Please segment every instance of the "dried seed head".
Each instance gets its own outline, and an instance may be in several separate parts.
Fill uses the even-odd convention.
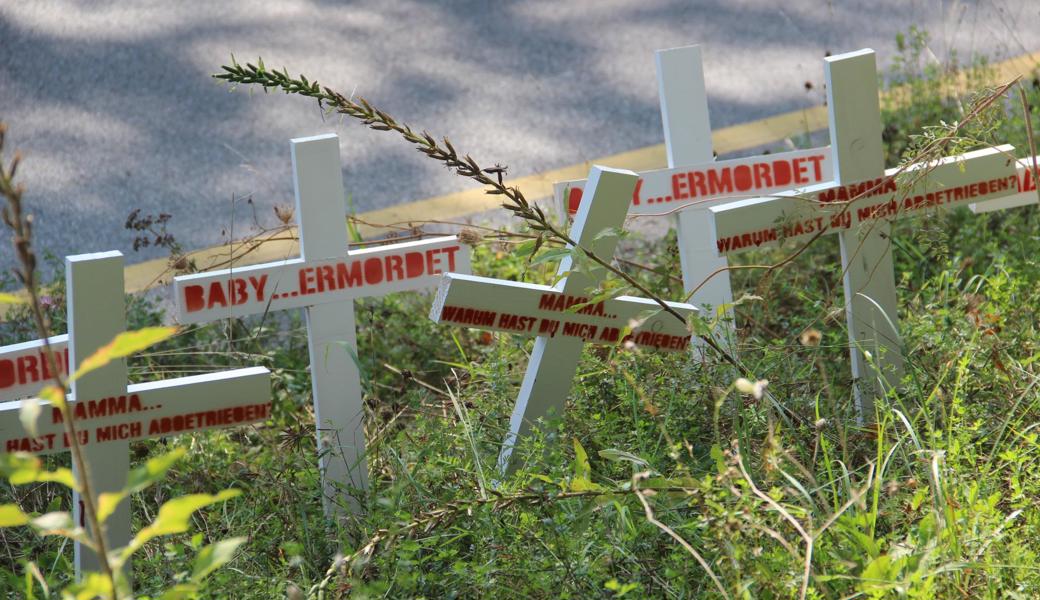
[[[822,339],[822,334],[818,329],[810,328],[802,332],[800,336],[800,341],[802,345],[812,347],[818,346]]]
[[[483,238],[481,234],[472,228],[465,228],[460,231],[458,238],[461,242],[471,247],[475,246],[481,242]]]
[[[765,389],[768,385],[768,380],[759,380],[754,382],[742,377],[735,381],[734,386],[739,392],[753,396],[756,399],[762,399]]]
[[[287,225],[293,220],[294,214],[294,206],[290,204],[278,204],[273,207],[276,216],[282,224]]]

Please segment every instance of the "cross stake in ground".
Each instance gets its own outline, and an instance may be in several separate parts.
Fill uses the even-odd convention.
[[[831,178],[831,152],[829,147],[750,157],[715,162],[700,46],[689,46],[655,52],[660,108],[664,130],[668,168],[640,173],[640,179],[633,194],[629,214],[645,216],[675,214],[679,253],[685,292],[692,295],[687,301],[701,308],[718,308],[733,302],[727,259],[715,253],[710,241],[711,219],[709,208],[751,194],[756,196],[827,181]],[[576,211],[585,184],[584,179],[553,184],[557,204],[566,202],[569,212]]]
[[[845,304],[858,418],[862,423],[874,419],[874,401],[899,385],[906,365],[898,328],[897,298],[892,260],[889,221],[929,210],[947,208],[1003,197],[1016,192],[1017,178],[1009,146],[981,150],[914,167],[907,174],[914,183],[908,190],[896,184],[897,169],[884,170],[875,55],[871,49],[825,58],[830,127],[835,167],[835,181],[769,197],[738,201],[711,208],[714,218],[714,236],[718,252],[723,255],[776,244],[783,240],[807,241],[821,231],[840,234]]]
[[[124,360],[117,360],[73,382],[69,407],[75,418],[83,454],[91,472],[92,490],[97,494],[124,489],[129,471],[129,441],[175,435],[179,433],[265,421],[270,411],[270,374],[265,368],[252,368],[131,385],[127,385],[127,368]],[[69,359],[71,370],[125,329],[123,258],[118,251],[66,257],[66,270],[69,335]],[[37,435],[31,438],[19,419],[20,400],[0,404],[0,452],[25,451],[40,454],[69,451],[59,410],[45,407],[37,423]],[[123,547],[130,541],[130,509],[125,499],[105,524],[108,549]],[[76,542],[74,553],[76,573],[100,570],[96,555]],[[76,522],[85,527],[82,501],[74,494],[72,511]]]
[[[348,252],[346,205],[341,168],[338,136],[332,134],[291,140],[301,258],[174,278],[179,322],[191,323],[305,307],[306,313],[313,395],[325,508],[327,515],[361,507],[348,492],[367,488],[362,388],[357,363],[354,299],[379,296],[394,292],[434,288],[443,272],[470,272],[470,248],[451,235]]]
[[[632,321],[639,322],[626,340],[645,349],[685,351],[691,336],[686,325],[651,300],[624,296],[597,302],[589,302],[606,276],[604,268],[573,271],[574,260],[567,255],[558,267],[559,282],[554,286],[535,285],[480,277],[449,274],[444,276],[431,313],[432,320],[468,327],[537,336],[534,347],[498,462],[500,471],[506,473],[516,466],[512,458],[513,450],[537,422],[551,413],[560,416],[573,381],[584,344],[593,343],[613,345],[622,342],[621,333]],[[619,238],[608,231],[622,227],[638,176],[633,172],[594,167],[570,235],[578,245],[605,259],[612,258]],[[689,304],[669,303],[672,308],[685,318],[693,317],[698,310]]]

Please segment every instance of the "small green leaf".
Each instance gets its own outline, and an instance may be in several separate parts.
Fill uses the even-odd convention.
[[[593,239],[594,242],[602,239],[611,238],[615,238],[620,239],[625,236],[625,232],[622,228],[614,227],[610,227],[602,230],[595,235]]]
[[[48,385],[41,390],[39,394],[39,398],[48,402],[53,406],[64,412],[67,407],[65,394],[64,394],[62,389],[54,385]]]
[[[90,572],[85,573],[82,580],[65,588],[62,592],[63,599],[86,600],[92,600],[96,598],[113,598],[113,591],[111,585],[111,581],[101,573],[97,572]]]
[[[42,536],[56,535],[68,538],[81,543],[90,548],[94,548],[94,544],[84,528],[76,526],[70,512],[56,511],[47,513],[31,520],[30,525]]]
[[[16,452],[12,453],[0,453],[0,474],[6,477],[10,477],[12,473],[23,470],[39,470],[42,466],[42,462],[38,457],[26,452]]]
[[[40,516],[32,520],[32,525],[37,528],[43,530],[55,530],[70,529],[74,526],[74,522],[70,513],[63,511],[55,511]]]
[[[523,242],[514,248],[512,254],[517,257],[525,257],[532,254],[537,250],[536,246],[538,239],[532,239]]]
[[[12,485],[24,485],[32,483],[38,483],[53,482],[60,483],[74,490],[78,490],[72,472],[67,468],[59,468],[53,471],[48,471],[44,469],[39,458],[29,453],[19,452],[15,453],[0,453],[0,475],[6,476]]]
[[[629,592],[639,587],[639,583],[630,583],[620,584],[617,580],[612,578],[604,584],[605,589],[615,592],[613,597],[621,597],[625,595]]]
[[[192,600],[197,597],[200,590],[199,586],[193,583],[182,583],[166,590],[158,600]]]
[[[178,448],[166,454],[149,459],[145,464],[131,471],[125,491],[129,494],[137,493],[163,478],[170,468],[186,454],[186,448]]]
[[[572,255],[573,249],[569,248],[551,248],[546,250],[532,259],[531,264],[535,265],[555,260],[561,260],[564,258]]]
[[[0,506],[0,527],[14,527],[26,525],[30,522],[30,517],[20,510],[18,506],[14,504],[4,504]]]
[[[105,492],[99,495],[97,506],[97,518],[99,522],[104,523],[107,519],[116,509],[120,502],[128,496],[125,490],[117,492]]]
[[[24,469],[14,472],[9,476],[9,480],[12,485],[23,485],[33,483],[45,483],[52,482],[59,483],[73,490],[78,490],[75,479],[71,470],[67,468],[59,468],[53,471],[49,471],[41,469]]]
[[[583,447],[576,437],[573,442],[575,453],[575,457],[572,465],[573,475],[575,479],[580,479],[591,480],[591,469],[587,454]]]
[[[631,453],[615,449],[605,449],[598,452],[599,457],[615,462],[627,461],[638,467],[648,467],[649,463],[645,460]]]
[[[691,332],[699,336],[706,337],[711,336],[712,332],[711,326],[704,317],[699,314],[690,314],[687,318],[687,325]]]
[[[567,308],[567,312],[576,313],[585,308],[622,295],[631,290],[631,286],[624,286],[617,288],[604,290],[600,289],[594,291],[593,295],[586,301],[581,303],[575,303]]]
[[[146,327],[138,330],[120,333],[108,344],[100,348],[83,362],[69,380],[73,381],[118,359],[126,357],[172,337],[178,332],[178,327]]]
[[[122,557],[122,562],[151,539],[162,536],[183,533],[188,530],[190,517],[195,511],[213,504],[225,501],[240,495],[242,491],[235,489],[223,490],[216,495],[204,494],[192,494],[171,499],[160,507],[158,515],[152,523],[138,532],[124,551]]]
[[[197,583],[214,571],[227,563],[233,558],[238,547],[247,541],[247,537],[236,537],[223,540],[207,546],[200,551],[195,561],[191,580]]]

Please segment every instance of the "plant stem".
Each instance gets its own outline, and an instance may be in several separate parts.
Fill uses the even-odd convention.
[[[108,561],[108,553],[101,525],[98,520],[89,467],[83,456],[77,435],[74,414],[67,408],[66,379],[58,368],[54,352],[49,343],[50,329],[48,319],[39,298],[36,276],[36,257],[31,247],[32,217],[23,215],[22,204],[23,186],[14,184],[14,179],[21,156],[17,153],[6,167],[1,159],[6,133],[6,125],[0,121],[0,195],[8,201],[3,209],[2,218],[14,234],[13,243],[21,267],[15,269],[15,274],[26,290],[38,335],[44,342],[44,356],[52,375],[52,379],[62,398],[61,406],[65,435],[69,440],[73,460],[80,474],[79,482],[84,508],[103,573],[108,580],[116,600],[120,597],[114,574]]]
[[[518,188],[506,186],[503,181],[504,167],[481,168],[469,154],[461,157],[448,139],[443,137],[443,148],[429,132],[416,133],[409,125],[399,122],[390,115],[372,106],[367,100],[359,97],[356,102],[334,90],[302,75],[297,79],[292,78],[287,71],[268,70],[260,58],[256,64],[240,64],[232,56],[232,64],[222,66],[223,72],[213,76],[232,84],[259,85],[266,89],[280,89],[288,94],[296,94],[316,99],[320,106],[359,120],[369,128],[380,131],[394,131],[416,146],[418,151],[442,163],[457,174],[489,187],[487,194],[504,196],[507,200],[501,206],[528,222],[533,230],[547,233],[579,251],[589,259],[614,274],[660,306],[662,310],[687,325],[686,319],[659,296],[648,289],[628,274],[611,264],[611,257],[603,258],[579,244],[549,220],[541,208],[530,203]],[[700,339],[726,361],[742,372],[746,371],[742,364],[710,335],[697,334]]]

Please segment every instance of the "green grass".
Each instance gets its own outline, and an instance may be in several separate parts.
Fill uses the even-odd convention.
[[[493,489],[495,460],[528,358],[531,340],[435,326],[426,318],[430,297],[415,294],[358,302],[359,344],[367,403],[372,483],[364,515],[346,524],[328,523],[322,515],[317,479],[305,330],[297,316],[219,323],[191,330],[131,362],[134,377],[151,378],[220,367],[263,364],[275,370],[274,418],[261,426],[132,444],[136,462],[180,445],[190,450],[162,484],[134,497],[135,527],[148,523],[161,502],[177,495],[239,487],[243,496],[196,516],[194,533],[149,545],[133,566],[138,594],[155,593],[182,577],[200,546],[230,536],[249,536],[235,560],[211,577],[206,598],[284,598],[290,585],[326,597],[465,598],[716,597],[749,598],[797,598],[809,561],[808,598],[1035,598],[1040,592],[1036,539],[1040,538],[1037,424],[1040,420],[1040,340],[1035,309],[1040,303],[1036,207],[978,216],[962,211],[899,223],[893,230],[901,324],[910,363],[903,391],[878,403],[876,425],[855,426],[835,239],[824,238],[788,267],[763,282],[760,272],[736,271],[734,287],[763,297],[737,307],[738,352],[754,377],[767,380],[777,404],[737,392],[731,387],[738,374],[709,356],[638,354],[618,349],[586,348],[566,410],[519,450],[524,463],[518,474]],[[894,78],[920,87],[912,105],[886,107],[888,163],[895,165],[922,125],[956,119],[962,104],[942,96],[941,72],[918,69],[921,39],[912,33]],[[55,587],[67,578],[70,549],[19,530],[1,530],[0,583],[16,598],[25,590],[24,561],[33,560]],[[662,240],[626,239],[620,254],[658,271],[632,271],[653,289],[673,299],[681,296],[673,234]],[[489,241],[476,247],[474,273],[543,282],[552,278],[552,265],[528,266],[511,245]],[[51,484],[5,489],[0,494],[40,513],[69,502]],[[1008,101],[993,136],[1026,147],[1019,104]],[[131,327],[160,321],[156,307],[138,298],[130,310]],[[326,576],[338,552],[354,553],[379,532],[381,541]],[[10,342],[32,335],[15,319],[3,333]],[[783,250],[749,255],[747,263],[776,261]],[[807,328],[821,332],[818,346],[799,342]],[[54,289],[55,315],[60,330],[61,289]]]

